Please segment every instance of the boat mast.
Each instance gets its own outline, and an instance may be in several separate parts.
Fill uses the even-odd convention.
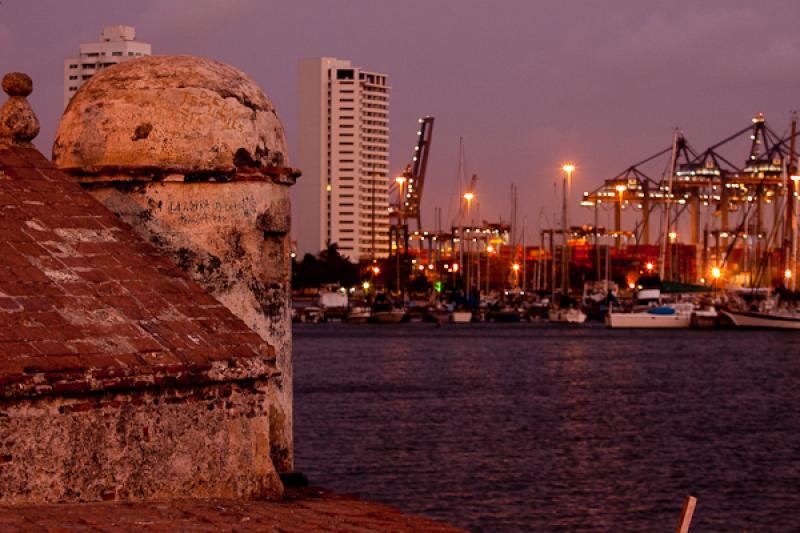
[[[671,160],[669,168],[668,184],[668,188],[665,205],[663,226],[664,232],[662,238],[660,254],[661,258],[659,268],[660,279],[664,280],[666,273],[666,257],[667,247],[671,226],[671,210],[673,183],[677,156],[677,144],[679,131],[676,127],[673,132]]]
[[[796,269],[797,265],[796,256],[797,220],[796,214],[794,208],[796,189],[796,183],[793,177],[798,172],[795,163],[795,156],[797,125],[797,112],[793,110],[791,120],[791,130],[788,165],[786,165],[787,179],[785,185],[785,202],[784,241],[785,270],[789,271],[791,275],[791,290],[795,291],[796,283],[795,279],[797,275]]]

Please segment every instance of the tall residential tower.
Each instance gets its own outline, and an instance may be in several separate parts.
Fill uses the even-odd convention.
[[[79,57],[65,59],[64,66],[64,106],[67,106],[72,96],[82,84],[100,70],[132,58],[151,55],[151,45],[135,41],[135,27],[117,25],[103,27],[99,42],[79,44]]]
[[[388,255],[389,204],[388,199],[389,113],[388,104],[389,88],[386,75],[367,71],[351,65],[351,61],[332,58],[302,59],[299,64],[299,94],[298,165],[304,174],[296,186],[293,218],[298,251],[301,256],[306,253],[316,254],[330,243],[336,243],[341,253],[354,261]]]

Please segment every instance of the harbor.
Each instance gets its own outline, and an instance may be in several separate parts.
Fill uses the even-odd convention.
[[[592,213],[594,224],[570,225],[570,195],[576,164],[563,164],[560,229],[540,229],[539,245],[526,244],[526,223],[518,224],[518,191],[512,183],[509,222],[478,221],[473,205],[478,195],[478,175],[465,176],[460,159],[456,183],[458,208],[448,231],[443,231],[440,212],[434,230],[424,231],[421,221],[421,202],[435,118],[421,117],[412,161],[390,190],[395,200],[390,206],[389,253],[378,256],[373,226],[371,256],[361,259],[351,277],[364,281],[352,286],[327,287],[317,291],[317,301],[295,298],[294,319],[313,322],[334,319],[391,323],[420,319],[434,322],[529,321],[545,318],[552,322],[583,323],[588,317],[599,318],[613,328],[646,328],[719,327],[800,329],[796,287],[798,226],[797,113],[792,114],[787,136],[778,135],[760,112],[751,120],[751,124],[703,150],[695,150],[680,129],[673,132],[671,146],[639,161],[582,197],[581,208]],[[750,148],[738,166],[730,144],[741,150],[745,139]],[[598,220],[615,216],[613,229],[600,226]],[[662,175],[653,175],[651,169],[667,165]],[[339,257],[335,244],[324,253]],[[314,290],[300,278],[296,287]]]

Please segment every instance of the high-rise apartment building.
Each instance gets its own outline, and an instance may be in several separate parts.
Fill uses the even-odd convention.
[[[330,243],[336,243],[341,253],[354,261],[387,255],[389,250],[388,158],[389,154],[389,88],[386,75],[367,71],[353,66],[350,61],[333,58],[302,59],[299,64],[299,84],[298,165],[303,173],[296,186],[293,204],[294,212],[293,222],[298,252],[316,254]]]
[[[79,57],[67,58],[64,63],[64,104],[66,108],[72,96],[82,84],[100,70],[132,58],[151,55],[151,45],[135,41],[135,27],[117,25],[103,27],[99,42],[79,44]]]

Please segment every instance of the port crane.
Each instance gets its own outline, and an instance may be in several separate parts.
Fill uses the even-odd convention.
[[[402,248],[403,262],[404,268],[408,269],[409,243],[408,219],[416,221],[417,234],[421,234],[421,206],[433,131],[434,117],[426,116],[418,119],[417,140],[411,162],[407,165],[402,174],[395,178],[395,183],[390,186],[390,194],[397,193],[397,203],[391,206],[389,211],[390,221],[389,235],[390,249],[396,260],[396,268],[397,288],[400,292],[401,279],[408,279],[407,274],[401,275],[401,262],[400,257]]]
[[[670,147],[642,160],[611,179],[606,179],[600,187],[584,194],[582,205],[596,208],[604,204],[614,206],[615,216],[614,234],[618,248],[624,235],[633,235],[636,243],[649,244],[649,218],[658,205],[664,206],[665,214],[672,212],[664,223],[670,230],[670,240],[683,214],[689,212],[688,242],[693,245],[702,243],[703,257],[702,262],[705,266],[709,233],[715,240],[716,264],[723,264],[738,239],[752,239],[756,256],[767,243],[769,233],[775,234],[775,239],[784,249],[784,255],[793,256],[793,247],[789,237],[794,221],[794,201],[787,201],[781,206],[781,198],[793,198],[797,195],[795,183],[789,177],[797,173],[795,162],[796,119],[793,115],[791,134],[783,138],[768,126],[763,114],[759,113],[746,126],[702,151],[695,151],[683,135],[677,137],[674,161],[660,179],[649,177],[643,167],[674,151]],[[749,152],[742,164],[735,164],[719,151],[734,142],[742,143],[749,136]],[[622,232],[622,207],[636,208],[641,214],[632,233]],[[703,209],[717,220],[715,229],[701,233],[700,220]],[[766,231],[765,207],[771,204],[773,219],[770,232]],[[740,212],[739,222],[731,225],[730,214]]]
[[[391,215],[397,225],[404,225],[410,219],[415,220],[417,231],[421,231],[421,204],[431,144],[434,121],[434,117],[426,116],[418,120],[417,142],[412,160],[406,167],[402,175],[397,178],[393,189],[398,191],[398,203],[392,210]]]

